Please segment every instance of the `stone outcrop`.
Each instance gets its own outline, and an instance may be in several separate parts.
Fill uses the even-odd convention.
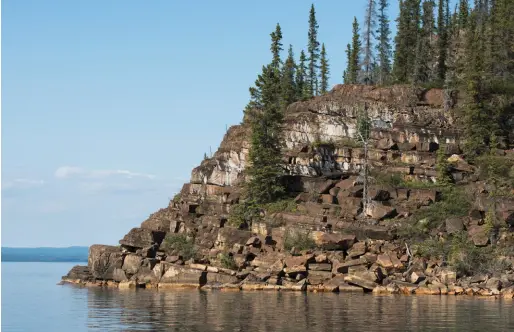
[[[230,212],[241,200],[241,186],[244,181],[248,157],[250,127],[246,119],[239,125],[229,128],[216,152],[192,171],[190,180],[167,206],[149,216],[141,225],[130,230],[119,242],[120,246],[91,245],[87,267],[75,266],[62,280],[66,282],[86,285],[111,286],[128,289],[145,287],[162,289],[183,287],[204,289],[336,292],[366,292],[400,294],[444,294],[499,295],[514,298],[514,272],[508,269],[498,276],[489,275],[473,280],[457,276],[443,261],[435,259],[427,261],[414,256],[405,244],[397,239],[397,226],[417,210],[426,208],[440,200],[441,193],[437,189],[399,186],[392,181],[385,183],[376,180],[369,188],[370,203],[365,209],[362,203],[364,184],[360,172],[364,164],[364,150],[355,139],[358,114],[365,105],[372,119],[371,145],[368,161],[373,171],[387,177],[431,185],[436,181],[435,154],[441,143],[445,143],[450,173],[456,183],[472,190],[476,200],[468,217],[448,217],[431,235],[441,237],[466,232],[477,247],[491,244],[484,221],[485,214],[492,206],[486,186],[475,176],[476,169],[460,157],[460,133],[456,125],[458,118],[443,108],[444,92],[437,89],[425,90],[404,86],[382,88],[352,85],[338,85],[328,94],[290,105],[285,114],[283,162],[284,173],[283,180],[295,208],[270,213],[263,211],[261,220],[241,229],[229,223]],[[505,199],[495,203],[498,218],[507,225],[514,225],[514,200]],[[303,243],[290,243],[291,234],[303,234]],[[512,237],[500,236],[505,241],[512,241]],[[504,257],[508,261],[514,262],[513,257]]]

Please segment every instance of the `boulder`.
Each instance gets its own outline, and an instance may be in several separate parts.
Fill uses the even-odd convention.
[[[367,206],[366,215],[374,219],[379,220],[385,219],[389,217],[393,217],[396,213],[396,209],[394,207],[388,206],[373,202]]]
[[[352,285],[355,285],[360,287],[364,289],[365,290],[371,291],[376,287],[379,285],[376,282],[372,281],[367,278],[357,275],[349,275],[344,277],[344,281]]]
[[[207,272],[197,270],[175,265],[170,265],[162,277],[159,283],[159,288],[165,288],[186,287],[199,288],[204,285],[207,281]]]
[[[390,199],[391,197],[390,192],[384,189],[376,188],[370,188],[369,193],[369,197],[371,200],[378,201],[386,201]]]
[[[122,268],[127,274],[132,275],[138,272],[138,271],[142,264],[143,259],[141,256],[134,254],[129,254],[125,257]]]
[[[311,271],[332,271],[332,264],[326,263],[312,263],[308,265],[309,274],[310,272]]]
[[[338,182],[335,186],[339,188],[344,191],[344,190],[348,190],[356,185],[356,181],[357,177],[353,176],[352,176],[347,179],[342,180]]]
[[[367,247],[366,242],[357,242],[352,246],[351,250],[348,251],[348,256],[352,258],[357,258],[365,254],[367,250]]]
[[[163,242],[166,233],[162,231],[153,231],[148,229],[136,228],[132,228],[129,233],[125,235],[123,239],[119,241],[120,244],[130,250],[141,249],[147,247],[153,246],[155,243],[158,247]]]
[[[332,204],[334,203],[334,199],[335,197],[329,194],[322,194],[321,196],[323,205],[324,204]]]
[[[453,284],[456,282],[457,278],[456,272],[444,269],[439,272],[439,278],[441,282],[442,283],[446,285]]]
[[[141,223],[141,228],[152,231],[167,232],[170,230],[170,224],[172,219],[172,212],[167,209],[162,209],[157,212],[151,215],[148,219]]]
[[[332,278],[332,272],[326,271],[319,271],[309,270],[307,277],[309,284],[314,285],[323,283],[323,282]]]
[[[386,137],[379,140],[378,141],[376,145],[377,150],[378,149],[385,150],[395,149],[397,148],[396,143],[390,138],[386,138]]]
[[[461,218],[455,217],[454,218],[450,218],[446,219],[445,223],[446,227],[446,230],[448,234],[454,234],[464,230],[464,225]]]
[[[416,284],[420,283],[421,282],[426,279],[426,277],[423,272],[419,271],[414,271],[416,272],[412,272],[410,278],[411,283]]]
[[[327,194],[330,189],[335,185],[335,181],[333,180],[326,180],[318,185],[316,189],[318,194]]]
[[[423,205],[428,205],[437,201],[437,191],[433,189],[410,189],[409,196],[409,200],[412,200],[420,203]]]
[[[243,245],[245,245],[248,240],[252,235],[250,231],[240,230],[236,228],[230,227],[224,227],[219,230],[217,237],[216,246],[221,249],[225,248],[228,249],[232,248],[236,243]]]
[[[241,281],[235,276],[227,275],[228,274],[214,273],[207,273],[206,281],[208,285],[217,284],[237,284]]]
[[[289,256],[284,259],[284,264],[285,262],[286,267],[291,268],[297,266],[301,266],[306,267],[307,263],[314,262],[316,257],[312,254],[306,254],[308,255],[296,256]]]
[[[113,280],[113,273],[115,268],[121,268],[123,264],[123,255],[122,251],[120,247],[113,246],[99,245],[93,245],[89,248],[88,263],[88,267],[90,272],[94,278],[105,280]]]
[[[468,234],[471,238],[475,246],[487,246],[489,243],[490,238],[489,237],[489,233],[487,229],[486,225],[471,225],[468,230]]]
[[[328,233],[320,231],[312,231],[311,235],[317,246],[325,250],[349,250],[353,245],[356,241],[355,235],[351,235],[332,233]]]
[[[329,280],[325,282],[324,281],[324,285],[336,287],[339,292],[358,292],[362,293],[364,288],[360,287],[351,285],[344,281],[345,276],[341,275],[336,275],[336,276]]]
[[[67,275],[62,277],[63,280],[74,280],[87,281],[91,279],[92,277],[88,266],[84,266],[76,265],[69,271]]]

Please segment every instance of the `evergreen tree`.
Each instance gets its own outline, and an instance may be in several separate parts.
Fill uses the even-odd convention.
[[[435,4],[433,0],[425,0],[423,4],[422,27],[418,36],[417,41],[416,59],[413,79],[413,83],[425,83],[431,81],[433,78],[433,72],[435,56],[433,39],[435,27],[434,12],[434,8]]]
[[[353,26],[352,24],[353,29],[352,40],[351,53],[348,73],[349,83],[353,84],[357,84],[358,82],[360,62],[361,45],[359,31],[359,25],[357,21],[356,17],[354,17]]]
[[[448,0],[439,0],[438,8],[437,31],[438,36],[437,43],[438,52],[437,71],[437,78],[440,82],[444,82],[446,71],[446,64],[448,37],[447,27],[448,23],[447,11],[448,5]]]
[[[364,39],[363,58],[363,62],[364,80],[366,84],[373,84],[372,69],[372,65],[374,60],[373,47],[373,40],[375,36],[374,31],[376,24],[376,0],[367,0],[366,9],[363,38]]]
[[[280,52],[283,50],[281,41],[282,39],[282,34],[280,25],[277,23],[275,31],[270,34],[272,41],[271,48],[270,48],[273,56],[271,64],[274,68],[278,69],[280,67],[281,63]]]
[[[283,117],[280,102],[280,74],[278,70],[271,65],[264,67],[261,76],[262,80],[261,91],[261,108],[253,111],[250,119],[252,132],[251,137],[251,145],[249,153],[249,165],[247,169],[249,180],[246,185],[246,189],[247,199],[253,204],[262,204],[271,202],[281,196],[284,192],[284,188],[281,182],[281,177],[283,173],[281,162],[281,149],[280,142]]]
[[[376,32],[378,36],[378,42],[377,46],[379,65],[377,78],[379,84],[386,84],[389,80],[390,73],[391,69],[391,54],[390,33],[389,20],[387,14],[388,0],[379,0],[378,18],[379,26]],[[350,45],[348,45],[348,52]]]
[[[329,65],[328,60],[326,55],[326,51],[324,43],[323,42],[321,50],[320,75],[320,93],[323,94],[327,93],[328,89],[329,69]]]
[[[299,64],[296,71],[296,88],[297,100],[301,100],[309,98],[309,90],[308,83],[306,79],[307,70],[306,63],[307,59],[304,51],[302,50],[300,54]]]
[[[447,186],[452,183],[451,174],[449,170],[449,164],[445,153],[446,147],[445,145],[441,144],[438,149],[436,155],[436,167],[437,183],[441,186]]]
[[[345,71],[343,73],[343,80],[344,84],[349,84],[351,83],[350,80],[351,64],[351,58],[352,52],[351,45],[349,42],[347,45],[347,48],[345,52],[347,56],[347,63]]]
[[[486,106],[485,99],[484,83],[483,79],[484,75],[483,41],[481,37],[482,32],[480,26],[479,11],[473,11],[470,16],[467,24],[468,28],[466,32],[466,69],[464,76],[466,98],[464,108],[464,132],[465,140],[464,151],[467,157],[471,160],[484,149],[487,142],[487,138],[492,131],[490,119]]]
[[[281,89],[282,99],[281,97],[282,105],[283,110],[290,104],[297,100],[297,88],[295,80],[296,64],[294,59],[294,55],[292,45],[290,45],[288,51],[288,56],[282,68],[281,83],[282,84]]]
[[[420,32],[419,26],[420,16],[420,0],[400,0],[400,13],[397,19],[398,31],[395,40],[395,45],[396,45],[394,58],[393,75],[397,83],[405,83],[409,82],[413,75],[415,69],[416,55],[418,47],[418,39]]]
[[[314,6],[312,3],[309,18],[308,45],[309,60],[308,77],[309,96],[313,96],[318,94],[319,89],[318,84],[318,76],[317,72],[319,67],[318,62],[320,56],[319,43],[317,39],[318,29],[319,27],[316,19]]]
[[[468,0],[460,0],[459,5],[459,10],[458,21],[459,29],[463,29],[467,27],[467,23],[469,12],[469,4]]]

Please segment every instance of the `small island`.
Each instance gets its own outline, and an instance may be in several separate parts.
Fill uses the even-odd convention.
[[[353,38],[347,48],[347,68],[343,75],[344,82],[328,90],[329,64],[326,45],[317,40],[318,23],[314,6],[310,7],[307,51],[301,50],[298,62],[290,45],[286,59],[281,58],[283,34],[279,23],[271,34],[271,62],[263,67],[251,91],[241,124],[229,128],[214,155],[205,155],[200,165],[192,170],[189,183],[163,208],[129,231],[117,246],[91,245],[87,266],[74,266],[61,282],[96,287],[176,289],[181,288],[232,290],[253,290],[495,296],[514,298],[514,85],[514,26],[509,14],[514,10],[512,1],[497,0],[488,7],[481,1],[473,8],[464,0],[451,12],[448,0],[430,1],[401,0],[393,54],[386,0],[370,1],[362,31],[356,18],[353,23]]]

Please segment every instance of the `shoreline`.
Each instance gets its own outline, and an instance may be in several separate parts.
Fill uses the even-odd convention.
[[[425,285],[421,286],[400,281],[393,281],[386,286],[378,285],[372,289],[366,289],[356,285],[348,284],[335,285],[325,284],[311,285],[306,282],[301,282],[291,285],[276,285],[265,283],[248,283],[242,282],[231,284],[208,284],[186,283],[157,283],[157,284],[132,281],[125,281],[121,282],[100,280],[94,281],[86,281],[78,279],[72,279],[64,278],[56,285],[67,285],[84,288],[94,288],[128,290],[145,289],[162,291],[185,290],[216,291],[221,291],[226,292],[231,291],[240,292],[238,291],[289,292],[318,293],[356,293],[378,295],[404,295],[408,296],[417,295],[461,296],[472,297],[501,299],[514,299],[514,286],[500,289],[490,289],[476,286],[470,287],[463,287],[456,285],[439,286],[429,285]]]

